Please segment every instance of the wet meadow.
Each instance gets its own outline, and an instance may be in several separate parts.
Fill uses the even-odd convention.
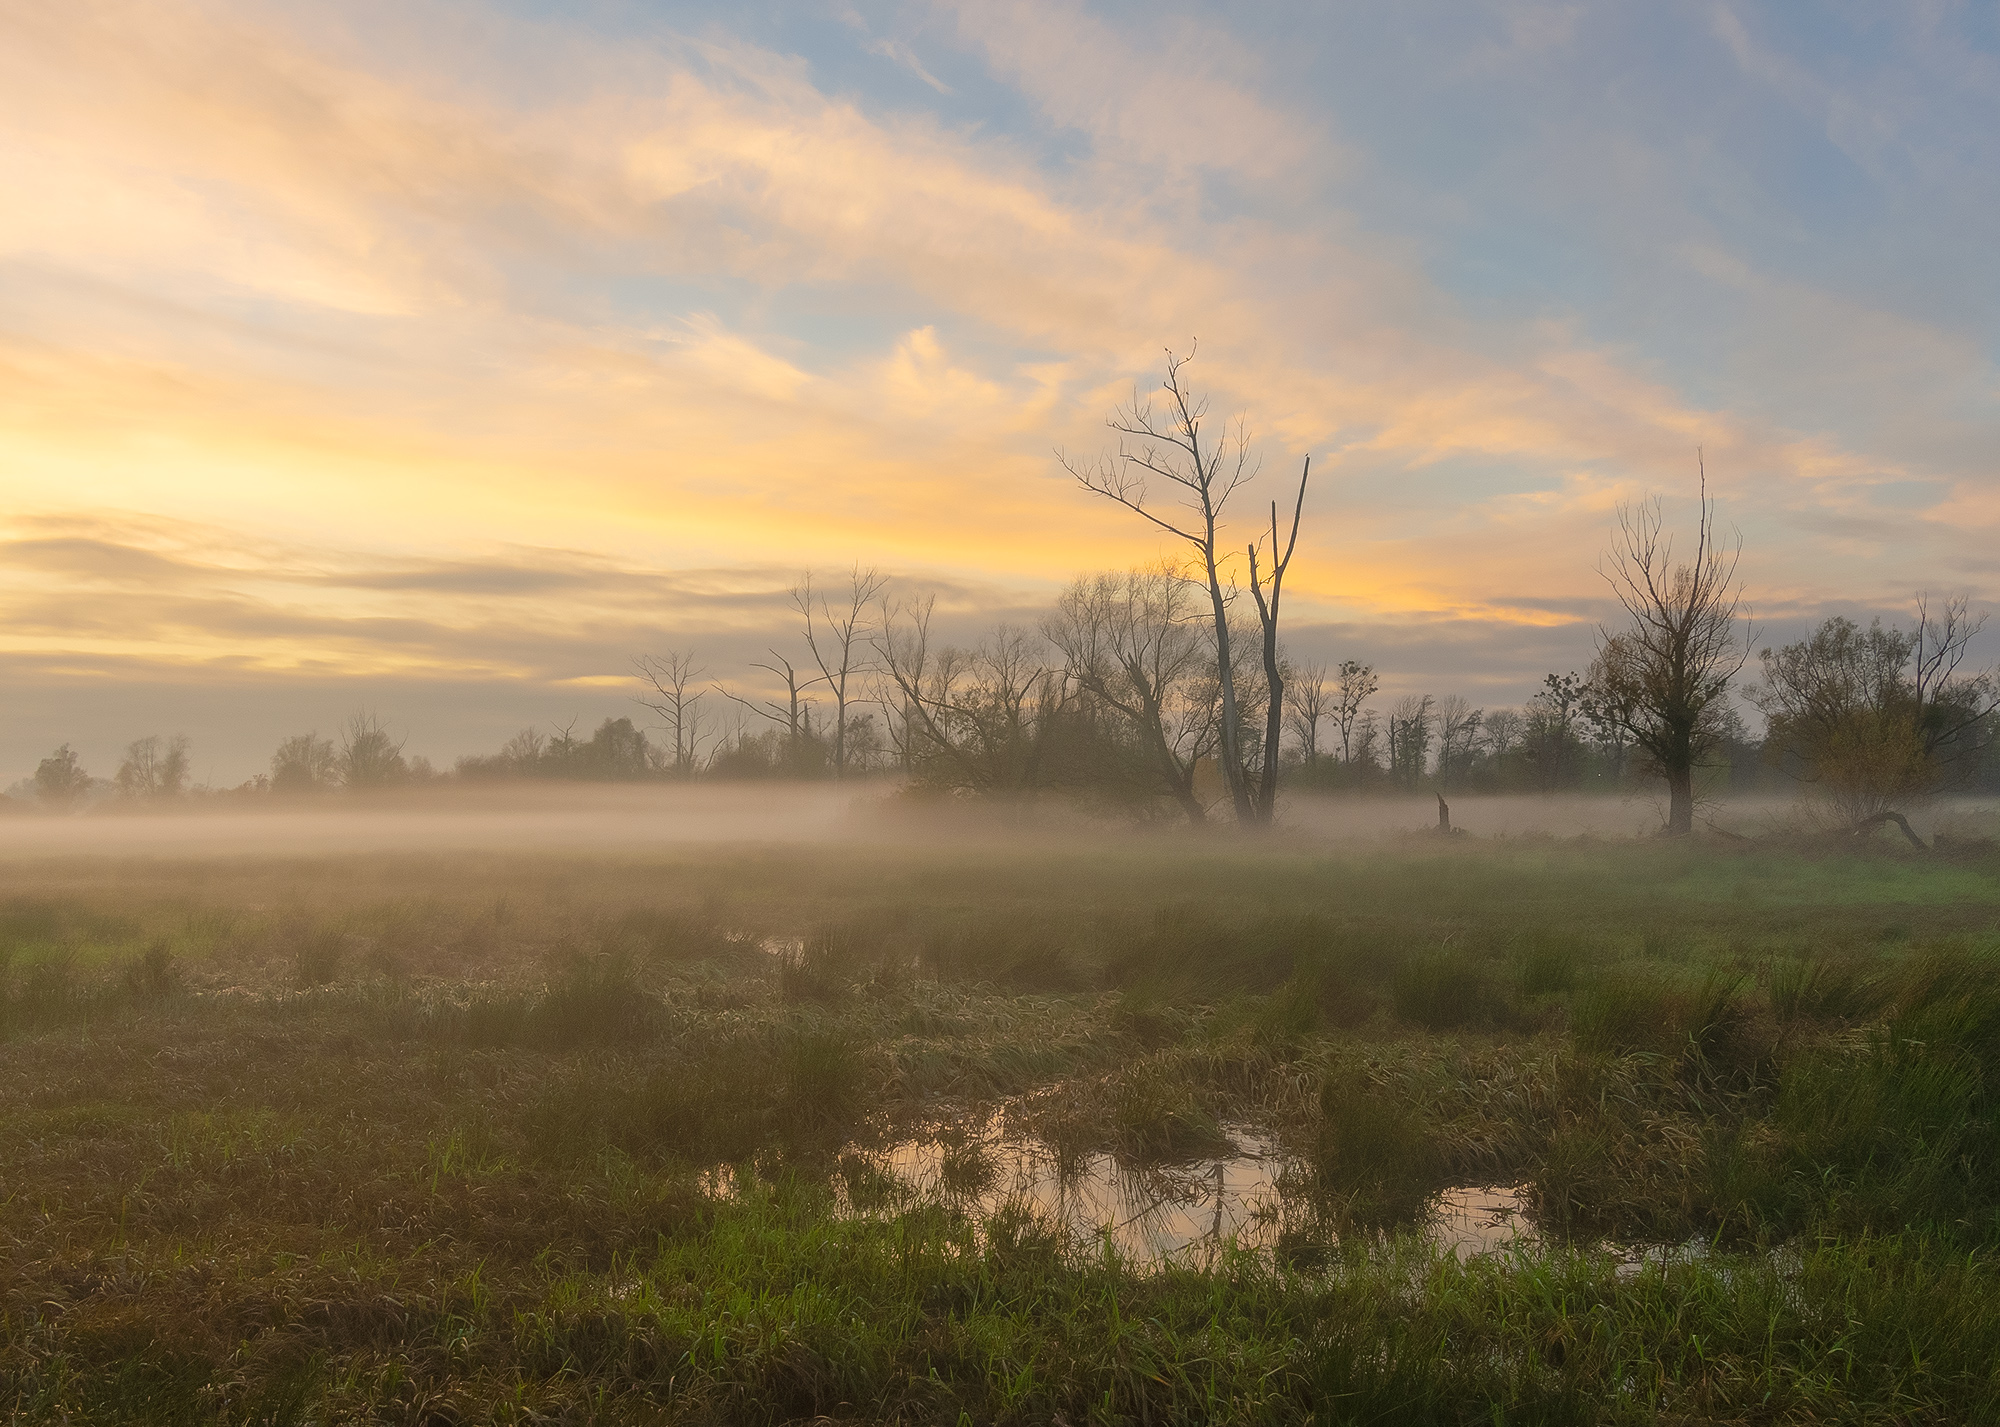
[[[2000,854],[1977,842],[1937,851],[1539,837],[1359,841],[1055,835],[1034,838],[678,847],[44,857],[0,865],[0,1411],[21,1422],[1739,1422],[1964,1422],[2000,1420]]]

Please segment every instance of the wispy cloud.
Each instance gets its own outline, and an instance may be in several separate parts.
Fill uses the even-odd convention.
[[[893,38],[877,38],[868,43],[867,48],[869,52],[891,60],[907,69],[938,93],[948,95],[953,93],[952,89],[928,70],[907,43]]]
[[[861,559],[1023,609],[1078,570],[1152,556],[1150,535],[1072,488],[1049,454],[1103,443],[1102,413],[1156,371],[1161,345],[1202,342],[1194,376],[1260,433],[1274,472],[1317,453],[1309,545],[1295,574],[1302,620],[1346,626],[1513,628],[1524,642],[1587,636],[1594,554],[1616,502],[1654,487],[1685,493],[1699,444],[1730,513],[1756,541],[1758,587],[1779,602],[1885,597],[1924,576],[1986,589],[2000,510],[1988,465],[2000,387],[1978,331],[1853,297],[1814,273],[1786,271],[1682,213],[1665,267],[1742,330],[1719,377],[1569,305],[1481,306],[1442,279],[1436,247],[1355,206],[1376,158],[1330,109],[1302,100],[1271,37],[1171,9],[1139,27],[1099,10],[1022,1],[930,7],[915,38],[858,41],[954,101],[931,112],[826,78],[827,65],[713,26],[604,36],[565,16],[536,22],[471,9],[80,0],[0,10],[0,390],[0,480],[16,513],[0,648],[206,666],[544,681],[604,675],[656,637],[772,638],[789,572]],[[1576,124],[1547,140],[1536,182],[1556,193],[1567,169],[1626,174],[1601,207],[1651,223],[1647,184],[1691,160]],[[1498,42],[1508,65],[1549,64],[1592,43],[1590,13],[1527,4],[1498,6],[1455,74]],[[1834,103],[1820,78],[1730,11],[1713,12],[1705,41],[1794,107]],[[1830,118],[1864,158],[1906,142],[1899,101],[1875,97]],[[940,82],[914,43],[1019,103]]]

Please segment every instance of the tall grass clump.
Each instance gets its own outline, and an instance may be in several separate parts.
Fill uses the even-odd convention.
[[[1505,1016],[1505,1005],[1491,981],[1486,968],[1476,957],[1462,951],[1445,948],[1413,954],[1395,973],[1391,986],[1393,1007],[1399,1019],[1435,1031],[1466,1029],[1495,1023]]]
[[[850,928],[834,925],[822,925],[803,938],[796,947],[784,947],[778,954],[778,983],[781,995],[788,1001],[832,1002],[844,996],[852,986],[849,971],[857,959],[856,938]]]
[[[1860,1048],[1833,1043],[1801,1057],[1784,1075],[1775,1119],[1787,1137],[1759,1206],[1776,1219],[1798,1225],[1818,1222],[1847,1233],[1887,1233],[1915,1227],[1957,1241],[2000,1246],[2000,957],[1990,952],[1932,954],[1909,967],[1895,996],[1889,1018]]]
[[[1802,1022],[1859,1022],[1876,1014],[1884,1006],[1887,990],[1880,977],[1857,958],[1812,958],[1792,957],[1776,961],[1770,967],[1767,992],[1773,1014],[1781,1024],[1789,1025]]]
[[[1354,1067],[1328,1074],[1319,1093],[1320,1128],[1310,1161],[1316,1189],[1341,1218],[1370,1225],[1415,1219],[1442,1184],[1444,1157],[1422,1111]]]
[[[292,983],[303,990],[329,986],[338,980],[347,958],[348,938],[344,930],[335,925],[318,924],[299,928],[290,936]]]
[[[631,1043],[645,1040],[655,1030],[659,1011],[658,1001],[640,985],[628,964],[619,956],[574,957],[548,985],[527,1014],[526,1029],[530,1041],[553,1049],[573,1049],[581,1046]]]
[[[461,1008],[439,1014],[442,1033],[475,1047],[527,1046],[554,1052],[633,1045],[647,1040],[659,1030],[662,1012],[659,1000],[642,985],[623,956],[603,954],[573,956],[534,993],[519,989],[489,989],[476,994]]]
[[[69,946],[48,950],[30,960],[16,961],[10,949],[0,948],[0,1030],[39,1030],[83,1019],[105,1000],[98,988],[87,985],[79,974],[77,952]]]
[[[140,1003],[159,1001],[172,995],[180,988],[182,979],[180,967],[168,943],[163,939],[154,939],[139,956],[125,966],[122,976],[124,989],[130,999]]]
[[[1580,968],[1584,960],[1583,950],[1574,939],[1542,933],[1524,938],[1516,950],[1514,960],[1516,990],[1523,1000],[1571,994],[1578,984]]]

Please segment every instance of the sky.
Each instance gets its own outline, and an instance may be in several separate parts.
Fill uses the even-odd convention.
[[[631,713],[635,656],[688,650],[720,685],[754,694],[765,647],[797,655],[792,583],[875,565],[967,642],[997,622],[1031,623],[1070,578],[1171,553],[1144,523],[1077,488],[1056,457],[1108,450],[1105,416],[1182,352],[1216,419],[1241,414],[1262,470],[1229,513],[1237,548],[1313,459],[1286,637],[1295,659],[1373,661],[1388,692],[1460,693],[1487,706],[1520,702],[1545,673],[1586,665],[1608,598],[1597,568],[1620,503],[1660,496],[1671,525],[1691,520],[1700,454],[1765,644],[1830,613],[1904,618],[1917,591],[2000,599],[2000,263],[2000,8],[1991,4],[1149,3],[574,3],[0,0],[0,780],[70,740],[101,775],[135,737],[188,732],[197,775],[224,784],[258,772],[279,740],[367,709],[440,764],[520,729]]]

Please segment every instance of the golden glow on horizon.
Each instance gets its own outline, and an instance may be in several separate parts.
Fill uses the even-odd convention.
[[[668,51],[624,53],[521,25],[510,36],[577,76],[571,99],[514,106],[464,73],[436,88],[369,62],[338,36],[225,5],[79,3],[16,9],[0,78],[0,257],[16,274],[18,319],[0,333],[0,478],[30,546],[64,524],[114,531],[101,568],[58,557],[0,578],[6,650],[238,668],[612,680],[611,671],[554,672],[548,651],[567,629],[606,629],[601,647],[676,616],[753,637],[783,615],[781,602],[729,603],[687,588],[648,606],[647,571],[736,569],[766,594],[796,568],[866,562],[1030,605],[1081,570],[1142,562],[1163,549],[1145,527],[1074,490],[1049,453],[1103,446],[1102,413],[1156,370],[1160,343],[1203,337],[1197,378],[1266,433],[1267,500],[1310,449],[1321,473],[1291,591],[1295,618],[1576,623],[1602,591],[1589,565],[1615,501],[1652,487],[1684,489],[1696,443],[1735,509],[1865,523],[1872,489],[1905,474],[1816,438],[1706,409],[1562,329],[1527,334],[1516,361],[1445,339],[1410,316],[1439,299],[1400,259],[1317,236],[1161,213],[1139,177],[1100,163],[1079,183],[1045,176],[1012,147],[917,119],[877,119],[820,92],[786,59],[715,40],[696,65]],[[1307,158],[1272,159],[1285,119],[1226,85],[1212,95],[1207,157],[1270,184]],[[796,283],[847,304],[851,336],[822,346],[756,327],[757,299],[725,318],[728,291],[776,292]],[[562,572],[499,594],[345,581],[395,565],[491,560]],[[1019,6],[1007,35],[964,10],[1003,72],[1043,75],[1070,43],[1055,11]],[[1154,163],[1142,115],[1161,95],[1111,49],[1097,68],[1134,106],[1096,141]],[[566,295],[569,279],[603,270],[690,293],[671,315]],[[1961,489],[1946,507],[1959,521],[2000,519],[1991,491]],[[883,334],[871,294],[894,290],[893,308],[937,314]],[[1800,563],[1771,572],[1770,588],[1809,598],[1816,573]],[[192,567],[173,575],[140,557],[166,549]]]

